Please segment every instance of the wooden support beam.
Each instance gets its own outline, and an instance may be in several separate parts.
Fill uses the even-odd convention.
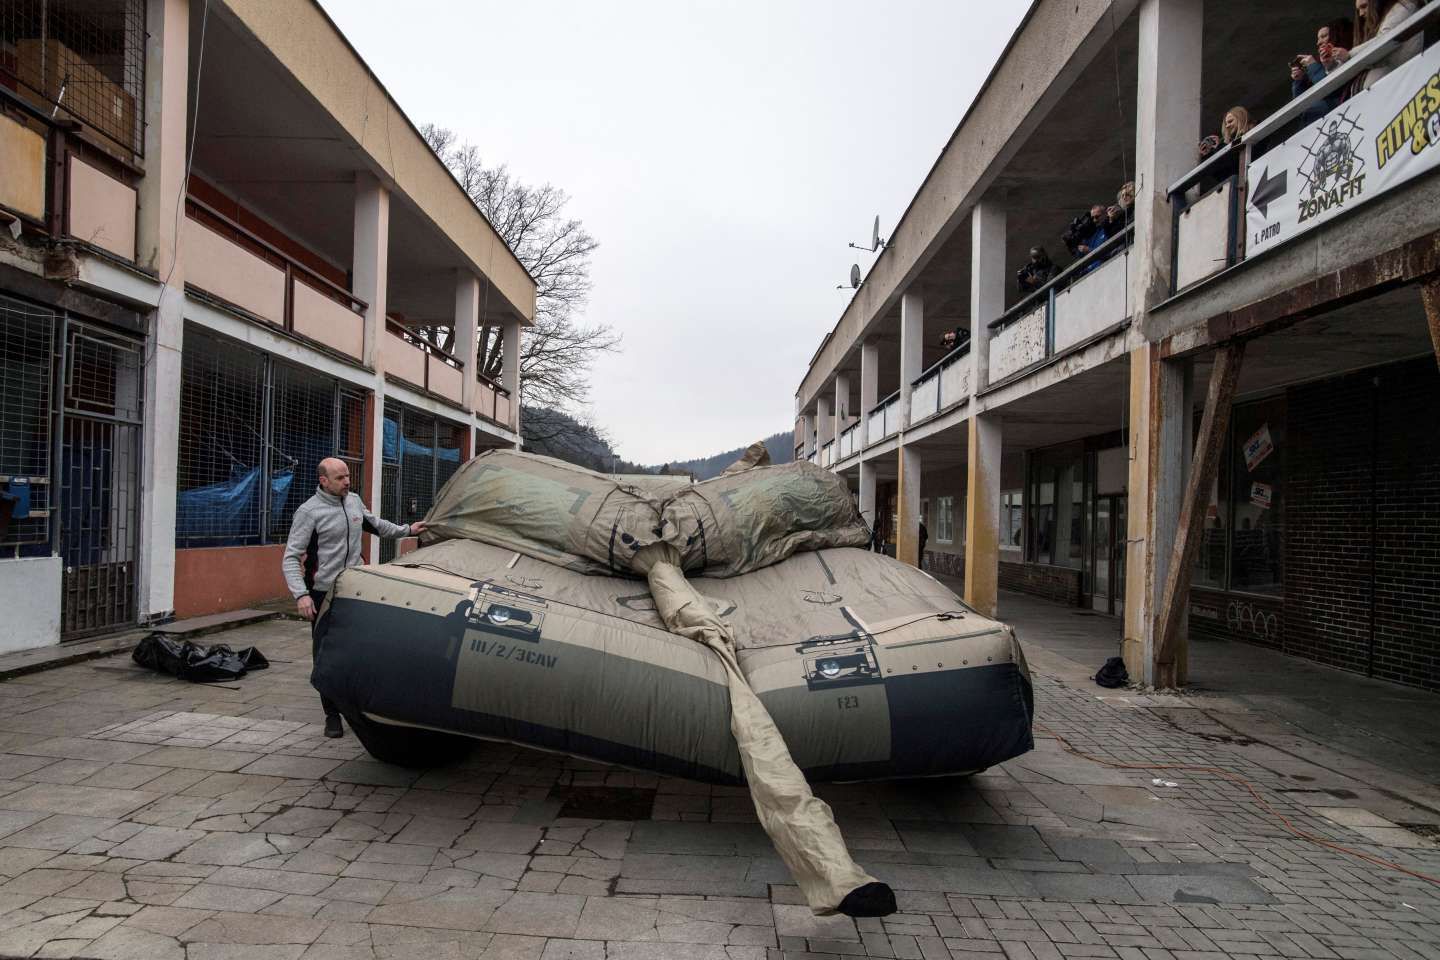
[[[1232,342],[1216,350],[1199,435],[1193,455],[1174,544],[1155,625],[1155,687],[1174,687],[1179,679],[1179,663],[1184,661],[1178,649],[1186,610],[1192,569],[1210,493],[1220,466],[1244,351],[1244,342]]]
[[[1436,356],[1437,364],[1440,364],[1440,273],[1428,278],[1421,283],[1422,300],[1427,318],[1432,345]]]

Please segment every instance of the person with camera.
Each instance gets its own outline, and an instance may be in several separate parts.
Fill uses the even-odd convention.
[[[1326,76],[1348,61],[1353,40],[1352,25],[1347,19],[1336,19],[1317,29],[1316,55],[1298,54],[1290,61],[1290,71],[1292,99],[1324,80]],[[1310,105],[1301,115],[1302,121],[1307,123],[1319,119],[1339,105],[1345,97],[1346,91],[1337,89],[1328,96]]]
[[[1028,262],[1017,271],[1017,287],[1022,296],[1030,294],[1040,289],[1054,277],[1059,271],[1042,246],[1030,247]]]
[[[941,345],[947,354],[958,347],[968,343],[971,336],[970,330],[965,327],[958,327],[953,330],[945,332],[941,338]]]
[[[1062,235],[1061,239],[1072,256],[1079,257],[1086,255],[1106,240],[1104,227],[1106,208],[1101,204],[1093,204],[1088,211],[1076,216]]]

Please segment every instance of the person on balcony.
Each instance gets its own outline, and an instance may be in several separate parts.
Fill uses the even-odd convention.
[[[1045,286],[1057,273],[1058,269],[1041,245],[1030,248],[1028,261],[1017,272],[1017,287],[1023,298]]]
[[[961,326],[946,332],[941,336],[941,345],[947,354],[960,347],[969,343],[971,335],[969,328]]]
[[[1384,35],[1394,30],[1423,6],[1422,0],[1355,0],[1356,24],[1355,36],[1356,44],[1351,50],[1337,50],[1336,54],[1347,59],[1380,40]],[[1401,44],[1386,57],[1369,68],[1357,84],[1358,90],[1367,90],[1389,73],[1423,51],[1424,37],[1418,33]]]
[[[1204,159],[1226,147],[1237,146],[1252,126],[1247,109],[1242,106],[1235,106],[1226,111],[1223,117],[1220,132],[1203,138],[1200,143],[1200,157]]]
[[[315,494],[295,511],[282,560],[282,569],[287,585],[296,601],[299,615],[312,623],[312,658],[317,639],[315,628],[319,611],[336,578],[346,568],[358,566],[363,562],[361,536],[364,531],[386,538],[411,536],[423,532],[427,525],[419,521],[406,525],[393,524],[370,513],[358,496],[351,497],[349,469],[345,462],[336,458],[325,458],[317,466],[318,485]],[[321,702],[325,717],[324,736],[336,739],[344,734],[341,718],[336,704],[322,695]]]
[[[1134,181],[1127,181],[1117,190],[1116,205],[1112,209],[1118,208],[1123,216],[1123,220],[1116,229],[1122,228],[1132,223],[1134,216],[1135,188]]]
[[[1090,252],[1106,239],[1104,224],[1106,209],[1104,205],[1094,203],[1087,212],[1076,216],[1061,237],[1062,241],[1073,257],[1081,257]]]
[[[1339,18],[1321,26],[1317,31],[1315,56],[1304,54],[1296,56],[1290,64],[1292,98],[1297,97],[1323,80],[1329,74],[1349,60],[1353,34],[1350,22]],[[1301,115],[1302,121],[1308,123],[1319,119],[1339,105],[1347,95],[1345,90],[1336,90],[1328,96],[1313,103]]]

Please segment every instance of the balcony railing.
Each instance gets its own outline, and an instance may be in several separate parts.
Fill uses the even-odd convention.
[[[860,445],[860,423],[856,422],[841,432],[839,440],[839,459],[844,459],[856,453]]]
[[[1172,209],[1172,247],[1171,294],[1178,293],[1247,259],[1246,200],[1250,187],[1247,181],[1248,165],[1282,137],[1292,133],[1304,114],[1318,103],[1343,90],[1375,64],[1393,54],[1398,46],[1440,20],[1440,4],[1428,4],[1417,11],[1395,29],[1375,40],[1319,82],[1247,131],[1241,142],[1218,151],[1174,183],[1168,191]]]
[[[514,408],[510,392],[498,383],[477,371],[477,387],[475,395],[475,413],[508,429],[514,429]]]
[[[867,412],[867,445],[872,445],[894,433],[899,429],[899,392],[898,390]]]
[[[821,448],[819,465],[826,468],[833,466],[835,459],[835,445],[834,441],[827,441]]]
[[[1133,223],[1063,270],[1042,288],[1025,298],[988,325],[992,333],[986,382],[996,383],[1098,334],[1129,317],[1128,282]]]
[[[971,364],[961,362],[970,354],[970,344],[966,342],[953,349],[925,371],[912,383],[911,404],[911,424],[918,423],[967,399],[970,393]]]
[[[387,318],[383,355],[385,373],[457,405],[462,404],[463,362],[412,330]]]
[[[247,315],[356,360],[364,359],[364,316],[366,303],[199,200],[189,196],[187,200],[183,238],[187,288]]]

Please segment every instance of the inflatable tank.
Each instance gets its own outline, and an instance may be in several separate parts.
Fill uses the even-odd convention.
[[[415,766],[444,762],[463,752],[472,738],[504,741],[642,770],[722,784],[740,784],[744,777],[731,728],[725,669],[709,648],[667,631],[644,580],[572,569],[513,548],[453,538],[427,546],[382,566],[353,568],[342,574],[320,618],[314,685],[337,702],[368,750],[380,760]],[[733,630],[740,669],[773,718],[798,767],[813,782],[968,774],[1031,749],[1032,690],[1023,656],[1012,629],[975,613],[932,576],[882,555],[853,547],[821,547],[728,578],[696,577],[689,582]]]

